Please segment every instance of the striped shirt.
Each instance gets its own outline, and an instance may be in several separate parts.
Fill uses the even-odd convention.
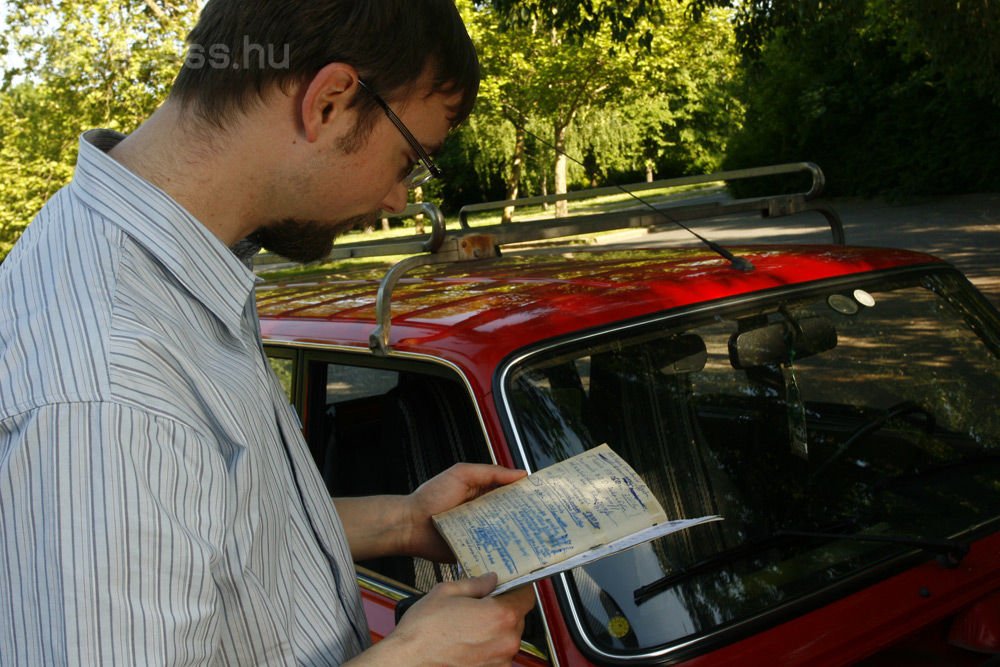
[[[0,269],[0,665],[245,665],[338,664],[364,649],[370,641],[343,529],[299,431],[297,420],[263,354],[253,298],[254,276],[230,250],[170,197],[104,154],[122,135],[96,130],[83,135],[73,182],[54,196],[28,228]]]

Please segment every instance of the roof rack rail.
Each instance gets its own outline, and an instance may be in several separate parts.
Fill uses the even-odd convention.
[[[436,205],[428,202],[408,205],[405,210],[385,216],[402,219],[424,214],[431,222],[431,234],[418,238],[355,242],[335,246],[326,260],[403,255],[411,255],[391,267],[381,281],[376,298],[376,327],[369,338],[369,347],[377,355],[384,356],[390,353],[391,297],[393,289],[403,275],[419,266],[497,257],[500,245],[547,240],[577,235],[632,228],[655,228],[667,221],[679,222],[755,211],[765,218],[784,216],[810,211],[821,213],[829,224],[834,243],[844,245],[845,239],[842,222],[836,212],[824,204],[811,200],[822,192],[825,182],[821,168],[808,161],[669,179],[629,186],[596,188],[556,195],[483,203],[463,207],[459,214],[461,229],[452,233],[446,232],[444,216]],[[764,177],[808,171],[812,177],[811,187],[803,192],[731,200],[679,199],[651,208],[632,207],[611,212],[587,213],[552,219],[539,219],[472,227],[469,223],[469,213],[502,210],[506,208],[585,199],[624,192],[636,192]]]
[[[469,215],[475,212],[498,211],[503,209],[586,199],[601,196],[742,180],[801,172],[811,173],[812,181],[810,188],[803,192],[730,200],[699,202],[684,198],[655,207],[663,216],[654,215],[650,208],[634,208],[613,212],[502,224],[498,227],[476,227],[478,233],[496,229],[505,230],[530,223],[532,240],[631,227],[649,227],[667,221],[685,221],[756,211],[763,217],[772,218],[800,213],[812,210],[822,214],[829,224],[834,243],[844,245],[845,239],[842,222],[837,213],[822,202],[811,201],[820,195],[825,185],[825,178],[819,166],[810,162],[798,162],[668,179],[632,185],[604,187],[559,194],[467,205],[460,210],[459,219],[463,230],[470,230]],[[518,232],[502,235],[508,237],[522,235]],[[577,227],[580,231],[570,231],[569,226]],[[504,243],[517,242],[512,238]],[[547,229],[550,234],[540,236]]]

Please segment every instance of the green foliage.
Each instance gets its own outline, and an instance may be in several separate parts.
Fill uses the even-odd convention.
[[[450,136],[438,159],[448,176],[423,193],[453,211],[465,203],[504,198],[516,175],[520,197],[553,190],[556,143],[585,164],[567,164],[570,187],[640,180],[647,174],[662,177],[787,161],[814,160],[825,169],[831,193],[908,195],[999,189],[1000,180],[1000,102],[1000,3],[990,0],[492,0],[456,0],[481,54],[484,75],[479,104],[470,120]],[[7,31],[0,37],[0,56],[6,57],[0,96],[0,259],[46,200],[71,177],[79,132],[95,126],[130,131],[161,102],[183,57],[183,38],[194,22],[198,4],[183,0],[9,0],[6,4]]]
[[[637,34],[649,29],[650,39],[639,49],[632,37],[617,42],[613,25],[573,22],[565,18],[542,22],[532,13],[549,5],[531,3],[521,6],[522,20],[512,20],[507,5],[480,6],[468,12],[470,30],[479,47],[485,76],[477,109],[470,123],[493,132],[487,141],[477,132],[463,135],[460,141],[470,143],[461,150],[476,157],[472,163],[482,195],[502,199],[502,183],[496,174],[510,175],[516,123],[529,129],[519,195],[540,194],[543,179],[552,183],[558,130],[566,128],[565,151],[586,164],[586,169],[570,161],[567,175],[572,186],[588,186],[602,183],[641,180],[648,169],[661,176],[712,170],[721,162],[728,136],[738,127],[743,110],[732,94],[738,63],[728,11],[710,11],[698,24],[691,21],[683,3],[665,0],[635,13]],[[599,4],[594,12],[626,11],[632,5]],[[585,11],[589,5],[573,3],[572,11]]]
[[[748,112],[743,131],[732,140],[726,166],[733,168],[786,161],[813,160],[825,168],[829,193],[897,196],[994,190],[1000,187],[1000,125],[982,120],[1000,118],[997,54],[1000,41],[1000,14],[985,1],[965,2],[882,0],[843,0],[837,3],[797,2],[774,3],[784,10],[761,19],[769,28],[755,33],[762,38],[755,56],[750,48],[744,92]]]
[[[872,3],[871,11],[897,30],[901,53],[906,61],[919,65],[925,78],[942,82],[955,94],[970,92],[978,98],[987,98],[995,105],[1000,105],[1000,4],[993,0],[918,0],[880,0]]]
[[[98,126],[128,132],[161,102],[183,58],[183,39],[195,19],[197,4],[178,0],[13,0],[7,3],[7,31],[0,39],[0,50],[11,64],[4,72],[0,96],[0,157],[0,259],[7,254],[16,239],[44,202],[70,179],[80,132]]]
[[[59,111],[54,97],[43,87],[25,84],[0,94],[0,169],[4,177],[0,180],[0,259],[6,256],[20,234],[45,200],[68,180],[72,172],[71,164],[64,159],[65,145],[47,140],[59,131]]]
[[[506,31],[516,28],[529,28],[558,32],[574,43],[599,34],[608,34],[614,43],[624,45],[634,43],[647,48],[653,37],[653,24],[658,23],[663,14],[663,3],[656,0],[491,0],[490,4],[497,12],[500,19],[499,26]]]
[[[503,199],[504,195],[504,177],[514,146],[514,128],[510,123],[500,122],[483,114],[474,113],[467,121],[450,135],[435,160],[445,173],[444,178],[429,181],[427,199],[442,202],[442,208],[448,213],[456,211],[463,205],[472,202]]]
[[[691,22],[683,5],[665,5],[663,23],[659,25],[650,47],[650,55],[642,63],[634,84],[638,94],[601,110],[605,125],[616,127],[619,134],[631,137],[630,143],[592,152],[602,156],[597,162],[608,165],[600,172],[609,176],[617,172],[640,173],[649,166],[658,178],[717,170],[723,158],[729,137],[740,127],[744,109],[737,98],[738,64],[729,12],[711,10],[697,23]],[[585,128],[581,133],[597,143],[602,135],[599,130]]]

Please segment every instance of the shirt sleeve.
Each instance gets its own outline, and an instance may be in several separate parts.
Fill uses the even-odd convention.
[[[220,566],[226,514],[226,464],[214,445],[192,428],[132,407],[106,403],[72,403],[47,406],[0,421],[0,653],[4,665],[181,665],[209,663],[218,644],[220,595],[213,575]]]

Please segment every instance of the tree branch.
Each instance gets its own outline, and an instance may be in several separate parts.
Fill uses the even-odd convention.
[[[164,27],[169,22],[169,18],[162,8],[157,5],[154,0],[145,0],[145,4]]]

